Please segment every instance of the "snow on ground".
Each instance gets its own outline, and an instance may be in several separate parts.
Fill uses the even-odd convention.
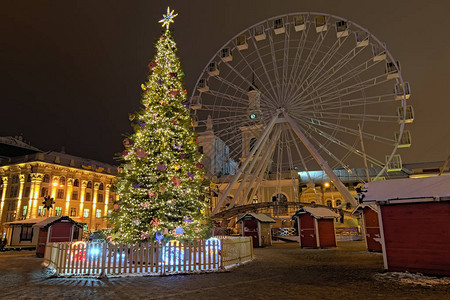
[[[402,284],[411,284],[423,286],[430,287],[437,285],[450,285],[450,277],[437,277],[427,276],[420,273],[412,273],[405,271],[407,272],[388,272],[374,275],[374,278],[379,281],[392,280]]]

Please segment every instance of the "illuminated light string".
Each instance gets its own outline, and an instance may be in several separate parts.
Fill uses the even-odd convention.
[[[148,80],[141,85],[143,109],[130,116],[135,132],[124,141],[123,163],[120,169],[120,178],[117,189],[120,199],[111,215],[111,222],[114,226],[112,233],[113,238],[123,242],[140,242],[144,240],[155,240],[157,235],[165,241],[175,238],[188,239],[202,238],[209,230],[204,226],[208,219],[204,214],[206,204],[200,196],[205,197],[207,186],[203,184],[205,171],[197,167],[203,156],[197,152],[196,137],[192,129],[192,121],[188,108],[182,104],[188,100],[182,84],[183,74],[180,67],[180,62],[175,53],[177,49],[170,31],[166,30],[157,42],[155,58],[149,63]],[[169,8],[163,26],[168,27],[176,15]],[[182,228],[182,235],[175,232],[176,228]],[[187,215],[192,222],[184,222]],[[162,169],[157,168],[158,165],[165,165]]]

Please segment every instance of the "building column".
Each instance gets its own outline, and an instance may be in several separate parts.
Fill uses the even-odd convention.
[[[37,217],[38,207],[37,199],[39,198],[40,189],[41,185],[44,175],[39,173],[32,173],[32,183],[34,180],[34,186],[33,197],[29,200],[30,205],[28,208],[29,214],[27,211],[27,216],[32,217],[30,218],[35,218]]]
[[[91,228],[92,230],[95,229],[96,217],[96,207],[98,192],[100,184],[100,182],[94,182],[94,189],[92,202],[91,221]]]
[[[83,208],[84,204],[85,192],[87,185],[88,181],[86,180],[81,180],[81,187],[80,200],[79,217],[82,218],[83,218]]]
[[[108,211],[109,196],[111,187],[111,184],[107,184],[106,187],[105,191],[104,208],[104,216],[107,217]]]
[[[52,179],[51,189],[50,194],[52,199],[53,198],[55,202],[54,206],[55,204],[56,206],[56,195],[59,185],[60,176],[53,176]],[[54,216],[55,212],[55,207],[51,207],[53,208],[49,208],[48,211],[47,216]]]
[[[67,184],[66,197],[65,211],[64,211],[63,215],[68,216],[69,216],[69,209],[70,201],[72,197],[73,185],[74,179],[72,178],[68,178],[66,184]]]
[[[20,184],[18,198],[16,210],[16,213],[15,220],[17,220],[22,216],[18,213],[20,213],[21,204],[23,195],[23,191],[25,182],[25,176],[24,174],[20,174],[19,176],[20,180]]]
[[[6,176],[2,177],[3,183],[3,190],[0,205],[0,226],[3,230],[3,210],[6,196],[8,184],[8,178],[9,177]]]

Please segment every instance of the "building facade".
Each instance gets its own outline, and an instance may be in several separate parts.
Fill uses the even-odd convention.
[[[58,152],[42,152],[33,154],[3,159],[0,164],[0,231],[5,232],[5,223],[18,220],[52,216],[69,216],[78,222],[83,223],[86,231],[93,231],[108,227],[107,217],[111,210],[116,198],[115,186],[116,182],[117,168],[111,165]],[[50,209],[45,209],[43,202],[45,196],[50,196],[55,202]]]

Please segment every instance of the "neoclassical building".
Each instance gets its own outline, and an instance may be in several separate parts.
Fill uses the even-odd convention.
[[[116,198],[115,187],[117,171],[117,167],[107,164],[62,153],[51,152],[39,152],[16,157],[4,158],[0,161],[0,232],[5,232],[5,223],[18,220],[52,216],[66,215],[83,224],[88,231],[92,231],[108,227],[106,218],[110,212]],[[54,199],[53,207],[45,210],[43,202],[46,195]]]

